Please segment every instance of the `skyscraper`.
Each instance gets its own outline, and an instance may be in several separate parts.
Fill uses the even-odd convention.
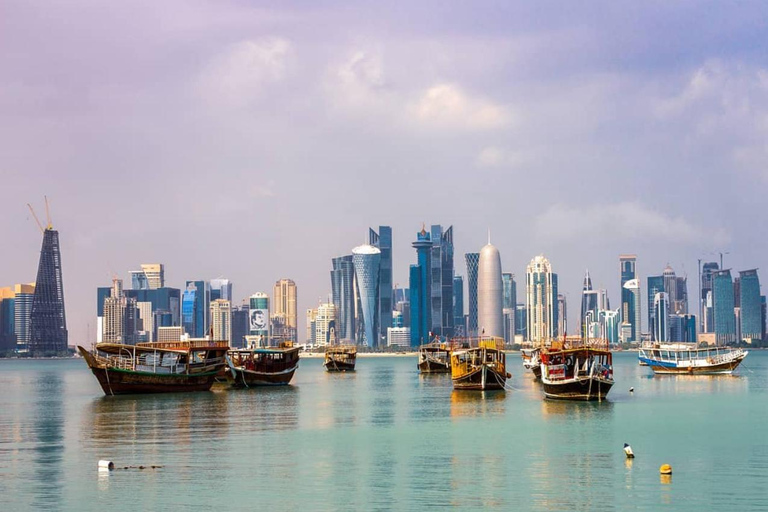
[[[232,339],[232,314],[230,301],[225,299],[216,299],[211,302],[210,311],[211,309],[211,323],[213,340],[222,341],[227,340],[229,343]]]
[[[336,334],[340,340],[350,340],[355,338],[356,327],[355,322],[355,298],[356,290],[352,255],[347,255],[341,257],[333,258],[331,274],[332,296],[337,317],[336,328]]]
[[[385,340],[387,336],[387,329],[392,326],[392,313],[394,304],[392,294],[393,294],[392,231],[391,227],[387,226],[379,226],[378,233],[369,227],[369,244],[378,248],[381,252],[381,259],[379,275],[379,286],[378,284],[379,295],[378,299],[379,307],[380,340]]]
[[[267,346],[269,343],[269,327],[270,311],[269,296],[263,292],[258,292],[250,296],[249,301],[249,336],[258,337],[257,341],[260,346]]]
[[[701,291],[700,302],[700,312],[701,332],[710,333],[714,332],[714,318],[713,277],[713,273],[719,269],[718,262],[705,262],[701,271],[701,280],[700,287]]]
[[[297,341],[297,288],[295,282],[290,279],[281,279],[275,283],[273,290],[273,310],[271,319],[273,328],[273,335],[281,338],[285,340]]]
[[[165,286],[164,271],[164,264],[155,263],[155,264],[141,264],[141,270],[131,271],[132,283],[132,289],[137,290],[145,290],[162,288]]]
[[[563,336],[567,334],[567,303],[565,295],[561,294],[557,294],[557,306],[558,328],[558,335]]]
[[[503,287],[500,254],[496,247],[489,243],[481,249],[478,268],[478,334],[482,336],[488,336],[504,338],[503,299]]]
[[[516,284],[513,273],[502,273],[503,295],[503,308],[515,308],[517,303]]]
[[[656,335],[656,329],[654,328],[656,316],[655,298],[657,294],[665,291],[664,284],[664,276],[649,276],[647,279],[647,295],[648,323],[652,341],[657,341],[655,337]]]
[[[209,284],[210,288],[210,300],[213,301],[219,299],[229,300],[231,304],[233,300],[233,286],[229,279],[219,278],[210,280]]]
[[[557,274],[553,274],[551,264],[542,254],[532,259],[526,270],[526,289],[527,299],[526,303],[527,329],[528,339],[535,343],[541,343],[547,340],[555,338],[559,335],[558,330],[559,325],[557,300],[558,294]]]
[[[760,286],[757,269],[740,271],[740,282],[741,334],[741,340],[757,341],[762,340],[763,329],[762,320],[762,312],[760,290]]]
[[[453,311],[454,319],[453,323],[454,327],[454,336],[465,336],[466,331],[466,327],[464,324],[464,299],[463,286],[464,282],[462,276],[454,276],[453,281]]]
[[[669,297],[667,293],[663,292],[656,292],[652,305],[654,310],[653,321],[651,325],[654,340],[661,342],[670,342],[670,316]]]
[[[454,274],[453,257],[454,251],[452,226],[444,231],[441,225],[431,225],[431,239],[432,243],[431,254],[431,270],[430,274],[431,284],[431,292],[430,303],[432,324],[431,331],[434,335],[439,335],[445,338],[453,337],[453,278]]]
[[[411,346],[416,347],[430,341],[430,330],[432,325],[431,312],[431,279],[430,275],[431,267],[431,255],[432,241],[429,233],[423,228],[417,235],[417,239],[411,244],[417,250],[417,265],[410,265],[409,274],[411,329]]]
[[[246,347],[246,341],[245,336],[249,335],[250,325],[249,305],[248,301],[245,301],[240,307],[231,307],[231,346],[234,348],[241,348]]]
[[[30,330],[29,351],[34,356],[65,353],[68,349],[68,334],[66,322],[61,258],[58,231],[53,229],[49,224],[43,233],[43,239],[30,318]]]
[[[621,333],[628,334],[627,339],[621,340],[624,342],[636,342],[640,340],[641,324],[641,308],[639,295],[640,289],[636,271],[636,255],[619,255],[620,265],[620,277],[622,297],[622,322]],[[629,281],[632,281],[632,285],[626,286]]]
[[[35,284],[18,284],[10,287],[0,289],[0,306],[2,310],[3,324],[0,328],[0,335],[5,338],[6,350],[21,353],[27,353],[30,339],[31,315],[35,289]]]
[[[718,270],[712,272],[712,286],[715,339],[718,346],[736,342],[736,330],[734,308],[734,299],[733,284],[731,276],[730,269]]]
[[[597,291],[593,289],[591,278],[588,270],[587,270],[584,278],[582,291],[581,306],[580,328],[582,337],[587,337],[587,330],[588,324],[586,320],[588,312],[592,312],[592,321],[598,321],[598,295]]]
[[[325,303],[318,306],[313,322],[314,326],[314,341],[316,345],[322,346],[326,346],[334,344],[336,340],[336,331],[335,322],[337,316],[334,303]]]
[[[182,297],[182,324],[187,334],[194,338],[202,338],[209,334],[210,316],[210,284],[205,281],[200,280],[196,281],[186,281],[185,288]]]
[[[109,297],[104,300],[103,311],[104,316],[103,327],[102,341],[106,343],[112,343],[135,344],[137,340],[136,336],[137,332],[138,314],[136,300],[125,296],[123,289],[123,283],[121,279],[113,278],[113,284]]]
[[[373,348],[383,345],[386,338],[380,338],[379,319],[379,278],[381,251],[374,246],[366,244],[352,249],[352,256],[359,297],[363,323],[363,338],[361,343]]]
[[[467,270],[468,294],[468,336],[476,336],[478,333],[478,277],[479,253],[467,253],[465,256]]]

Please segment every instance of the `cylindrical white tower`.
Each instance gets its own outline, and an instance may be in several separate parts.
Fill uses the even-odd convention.
[[[503,305],[503,290],[500,254],[496,247],[489,243],[481,249],[478,268],[478,335],[499,337],[503,338],[504,334]]]

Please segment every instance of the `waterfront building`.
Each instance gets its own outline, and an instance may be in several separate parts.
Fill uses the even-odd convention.
[[[591,278],[588,270],[586,270],[582,289],[581,306],[580,329],[583,337],[587,337],[587,324],[585,320],[588,312],[592,312],[592,319],[597,320],[599,308],[598,305],[598,293],[593,288]]]
[[[466,327],[464,324],[464,282],[462,276],[454,276],[453,281],[453,314],[454,318],[453,322],[454,336],[461,337],[466,335]]]
[[[717,345],[731,344],[736,342],[736,329],[734,309],[734,301],[733,284],[730,269],[718,270],[712,272],[712,285],[714,324],[715,341]]]
[[[714,311],[713,282],[713,273],[719,269],[718,262],[707,262],[703,264],[701,271],[701,294],[700,298],[701,332],[710,333],[714,333]]]
[[[381,251],[372,245],[367,244],[356,247],[352,250],[352,255],[358,291],[360,308],[362,312],[362,327],[363,337],[359,342],[372,348],[379,347],[382,343],[379,326],[379,306],[378,302],[379,294],[379,278]]]
[[[62,264],[58,231],[53,229],[50,223],[44,231],[30,318],[29,344],[27,349],[34,356],[61,354],[68,351],[68,333],[66,321],[62,268]]]
[[[103,325],[102,342],[107,343],[112,343],[135,344],[137,340],[138,312],[135,299],[126,297],[123,291],[123,283],[121,279],[114,278],[110,297],[106,298],[104,302],[103,309],[104,318]]]
[[[336,307],[337,321],[337,333],[340,339],[346,340],[355,339],[356,327],[356,289],[354,268],[352,255],[340,256],[342,257],[333,258],[332,263],[331,278],[332,292],[332,300]]]
[[[478,268],[478,335],[504,338],[503,299],[503,288],[500,253],[496,247],[489,243],[481,249]]]
[[[557,331],[559,336],[563,336],[567,334],[567,301],[565,295],[561,294],[557,294],[557,307],[558,327]],[[595,321],[597,316],[595,311]]]
[[[0,327],[0,335],[5,339],[1,342],[9,350],[19,353],[27,353],[31,336],[31,317],[35,291],[35,283],[28,284],[17,284],[11,287],[0,288],[0,309],[2,309],[2,327]]]
[[[153,342],[155,339],[155,317],[152,310],[152,302],[140,302],[136,301],[137,317],[137,336],[148,342]]]
[[[182,340],[186,335],[182,326],[166,326],[158,328],[157,342],[177,342]]]
[[[760,292],[760,286],[757,269],[740,271],[740,298],[739,302],[741,311],[741,335],[739,339],[750,343],[763,340],[763,335],[764,325],[762,321],[762,304]]]
[[[600,337],[608,341],[609,344],[614,345],[619,343],[620,339],[619,335],[620,315],[620,310],[599,310],[600,333]]]
[[[446,339],[453,336],[453,282],[454,270],[453,259],[454,251],[452,226],[444,231],[441,225],[431,225],[431,259],[430,284],[431,332]]]
[[[317,308],[311,308],[307,309],[306,318],[306,343],[310,345],[315,345],[316,343],[315,335],[316,325],[316,321],[318,312]],[[337,318],[338,320],[338,313]]]
[[[421,231],[417,233],[417,239],[411,244],[417,250],[417,265],[411,265],[409,271],[411,347],[417,347],[423,343],[428,343],[430,339],[430,330],[432,325],[431,312],[431,280],[430,276],[431,264],[431,252],[432,244],[431,235],[423,227]]]
[[[396,310],[393,310],[392,315],[392,323],[391,327],[404,327],[403,318],[403,316],[401,312]]]
[[[503,308],[510,308],[514,309],[517,303],[516,283],[514,279],[514,274],[510,273],[502,273],[503,297]]]
[[[515,336],[517,339],[518,335],[524,341],[528,340],[527,327],[527,308],[525,303],[517,303],[515,310]]]
[[[250,327],[249,302],[245,301],[241,306],[232,308],[231,315],[231,346],[234,348],[243,348],[247,346],[245,336],[249,335]]]
[[[153,264],[141,264],[141,270],[131,271],[132,290],[151,290],[165,287],[164,264],[155,263]]]
[[[210,300],[212,301],[220,299],[229,300],[231,305],[234,299],[233,296],[233,286],[229,279],[219,278],[211,279],[209,283],[210,291]]]
[[[185,288],[182,297],[182,324],[187,334],[193,338],[203,338],[208,334],[210,318],[210,286],[208,282],[202,280],[192,281],[186,281]]]
[[[269,296],[263,292],[258,292],[250,296],[249,301],[249,336],[256,336],[260,337],[257,343],[258,346],[263,346],[268,343],[270,335],[269,327],[270,309]]]
[[[379,226],[378,233],[369,227],[369,244],[379,249],[381,253],[380,260],[379,280],[378,289],[379,294],[378,299],[379,308],[380,340],[386,340],[388,335],[387,328],[392,325],[393,297],[393,259],[392,228],[389,226]]]
[[[146,326],[140,329],[148,332],[148,339],[156,340],[157,328],[161,326],[177,326],[181,324],[180,317],[181,290],[175,288],[164,287],[153,289],[125,289],[120,292],[128,298],[135,300],[137,304],[150,304],[149,310],[145,305],[141,314]],[[104,300],[111,295],[111,288],[97,288],[97,322],[101,319],[103,323],[103,312],[101,306]]]
[[[647,298],[648,320],[649,329],[651,336],[651,340],[657,341],[655,337],[656,331],[654,327],[656,325],[655,321],[656,317],[655,298],[657,294],[665,292],[664,283],[664,276],[649,276],[647,279]]]
[[[316,311],[316,315],[313,323],[315,327],[314,338],[314,345],[327,346],[335,344],[336,340],[336,326],[335,328],[336,315],[335,304],[331,302],[319,305]]]
[[[558,328],[559,324],[557,299],[558,295],[558,283],[557,274],[553,273],[549,260],[541,254],[531,260],[526,272],[526,282],[527,332],[529,341],[536,343],[541,343],[559,336]]]
[[[624,342],[637,342],[640,340],[641,324],[641,309],[639,297],[640,288],[636,270],[636,255],[623,254],[619,256],[620,266],[620,280],[622,296],[622,323],[629,325],[629,337],[622,340]],[[632,285],[626,286],[629,281],[632,281]],[[623,325],[621,331],[625,332]]]
[[[411,340],[410,327],[389,327],[387,330],[387,347],[396,347],[405,350],[410,347]]]
[[[467,253],[465,256],[467,274],[468,306],[468,320],[467,322],[468,336],[477,336],[478,332],[478,277],[479,253]]]
[[[281,339],[297,341],[297,288],[295,282],[290,279],[281,279],[276,282],[273,289],[273,310],[271,318],[272,324],[272,335]]]
[[[670,318],[669,295],[664,292],[657,292],[654,298],[653,305],[654,312],[653,323],[651,327],[653,335],[652,340],[660,342],[670,342]]]
[[[213,340],[230,342],[232,339],[232,320],[231,301],[224,299],[216,299],[211,302],[211,324]]]
[[[513,344],[515,341],[515,336],[516,328],[515,324],[516,314],[516,308],[503,308],[502,311],[504,326],[504,339],[505,343],[509,344]]]
[[[5,297],[0,293],[0,353],[4,354],[16,351],[15,320],[15,297]]]

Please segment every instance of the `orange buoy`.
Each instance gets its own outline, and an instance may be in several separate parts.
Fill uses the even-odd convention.
[[[672,469],[671,465],[667,464],[663,464],[660,468],[660,474],[665,475],[671,475],[672,473]]]

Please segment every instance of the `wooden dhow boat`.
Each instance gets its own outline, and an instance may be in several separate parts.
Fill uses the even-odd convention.
[[[564,342],[553,342],[549,348],[541,351],[541,380],[546,398],[551,399],[588,401],[605,399],[614,383],[613,376],[612,354],[604,340],[593,340],[585,342],[576,339]]]
[[[340,372],[355,371],[357,347],[353,345],[338,345],[336,346],[330,346],[326,348],[324,365],[327,372]]]
[[[719,347],[698,347],[694,344],[677,343],[675,344],[657,344],[651,347],[644,347],[640,349],[638,357],[640,363],[648,366],[657,374],[715,375],[720,374],[731,374],[741,363],[749,352],[739,348]]]
[[[225,366],[225,355],[229,347],[227,341],[214,341],[206,339],[194,339],[183,341],[144,343],[133,345],[114,343],[98,343],[90,351],[79,345],[78,350],[99,382],[106,395],[209,391],[217,375]]]
[[[436,340],[428,344],[420,346],[419,350],[417,367],[421,373],[451,373],[451,345]]]
[[[503,350],[503,340],[495,337],[482,337],[478,338],[469,338],[462,341],[453,340],[455,346],[460,347],[452,349],[451,356],[451,371],[454,390],[497,390],[504,389],[506,380],[510,375],[506,372],[505,357]]]
[[[258,386],[276,386],[289,384],[299,364],[299,355],[300,347],[294,347],[291,342],[283,342],[277,347],[255,347],[248,349],[235,349],[228,351],[226,358],[228,367],[227,380],[234,388],[248,388]]]
[[[536,379],[540,379],[541,375],[541,350],[538,346],[537,348],[527,349],[521,349],[521,356],[523,361],[523,365],[525,369],[532,371]]]

